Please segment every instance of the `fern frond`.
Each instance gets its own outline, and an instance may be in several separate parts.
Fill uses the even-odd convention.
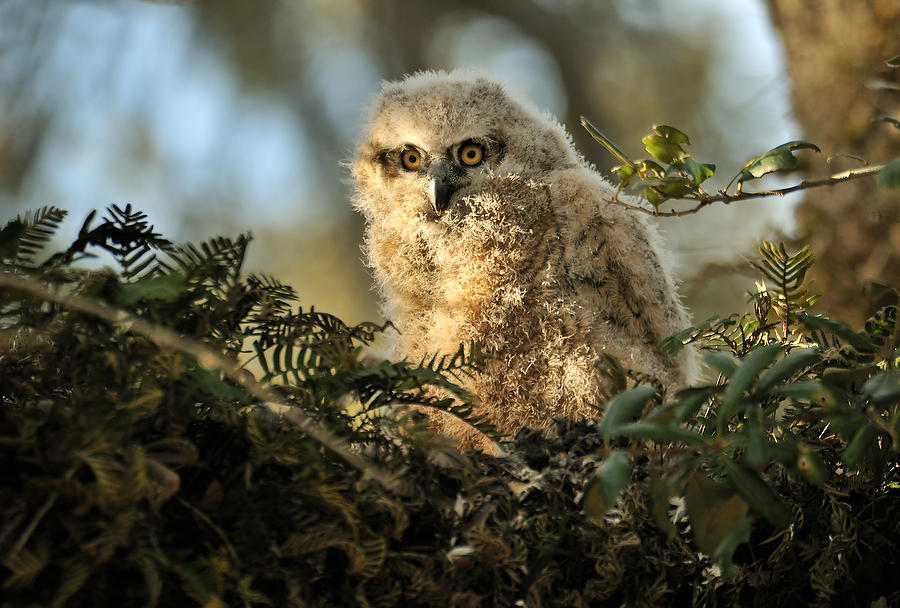
[[[291,303],[297,301],[298,297],[295,291],[292,287],[281,282],[269,275],[259,274],[250,274],[245,279],[249,288],[258,294],[259,303],[258,307],[263,316],[267,316],[273,312],[280,315],[289,314],[291,309]]]
[[[4,567],[10,571],[10,575],[3,581],[2,588],[21,587],[27,587],[33,584],[39,575],[50,561],[51,557],[50,547],[45,544],[39,546],[33,551],[26,547],[11,555],[2,562]]]
[[[113,455],[93,450],[87,449],[77,452],[77,456],[90,468],[95,478],[97,494],[96,499],[100,505],[105,506],[116,501],[124,489],[123,478],[124,469],[122,465]]]
[[[475,370],[484,357],[480,349],[461,355],[462,347],[450,360],[452,364],[435,357],[416,366],[407,361],[396,362],[384,361],[377,364],[362,367],[349,373],[348,380],[363,406],[363,413],[368,414],[377,411],[386,406],[397,405],[421,406],[442,410],[460,419],[494,439],[500,438],[495,426],[487,417],[476,412],[472,395],[446,376],[468,369]]]
[[[80,590],[94,572],[94,567],[91,562],[80,557],[74,557],[64,561],[62,565],[62,577],[55,596],[51,605],[54,608],[61,607],[65,605],[68,599]]]
[[[815,262],[815,254],[806,245],[793,255],[788,253],[783,243],[776,244],[764,240],[758,249],[761,256],[759,262],[752,262],[753,266],[763,274],[765,280],[757,286],[757,291],[768,296],[771,306],[782,321],[783,338],[787,338],[793,318],[796,313],[810,308],[819,296],[808,296],[809,290],[805,280],[806,274]],[[766,286],[766,280],[775,287],[770,288]]]
[[[51,239],[67,214],[67,211],[51,206],[46,206],[32,212],[28,212],[18,216],[7,224],[0,232],[0,259],[5,264],[30,267],[34,267],[34,257]]]
[[[472,340],[468,345],[462,343],[453,355],[433,355],[429,362],[425,364],[424,356],[418,367],[426,368],[437,374],[449,374],[455,376],[460,372],[470,376],[474,372],[481,371],[480,366],[488,356],[482,351],[480,342]]]
[[[296,313],[282,314],[275,316],[261,313],[250,317],[246,335],[258,338],[263,349],[268,348],[276,344],[305,337],[306,341],[317,343],[328,343],[340,345],[369,344],[374,340],[376,335],[393,326],[390,322],[380,325],[373,323],[363,323],[351,327],[334,315],[317,312],[312,308],[306,312],[301,310]]]
[[[150,608],[154,608],[157,604],[163,588],[163,581],[159,567],[164,561],[157,550],[145,546],[141,546],[132,559],[138,569],[142,575],[147,593],[146,607]]]
[[[173,260],[184,270],[191,274],[201,275],[207,272],[211,277],[232,278],[239,276],[245,259],[247,248],[253,237],[248,232],[233,239],[222,237],[216,237],[200,243],[199,248],[193,244],[189,244],[175,247],[169,253]]]
[[[770,326],[761,324],[759,319],[745,314],[733,313],[725,317],[715,315],[696,325],[666,337],[661,345],[663,350],[674,357],[686,344],[698,344],[701,349],[715,351],[726,348],[732,351],[736,356],[742,356],[761,342]]]
[[[114,204],[107,208],[107,214],[101,224],[92,228],[91,224],[96,214],[95,210],[89,213],[79,232],[78,237],[58,261],[64,264],[70,263],[79,256],[92,256],[87,250],[91,247],[98,247],[110,253],[120,266],[122,278],[128,280],[151,274],[164,272],[169,266],[159,263],[157,252],[162,251],[170,254],[173,247],[170,241],[161,237],[147,221],[147,214],[133,209],[129,203],[123,210]]]

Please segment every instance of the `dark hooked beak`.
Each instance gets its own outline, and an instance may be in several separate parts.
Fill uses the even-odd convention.
[[[433,208],[438,216],[442,215],[443,211],[449,206],[450,199],[453,193],[458,189],[459,185],[450,175],[450,168],[445,161],[439,161],[432,165],[428,172],[429,177],[431,178],[428,195]]]

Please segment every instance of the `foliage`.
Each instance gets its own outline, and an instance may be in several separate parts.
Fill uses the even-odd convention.
[[[897,490],[900,419],[900,330],[896,324],[897,292],[885,286],[875,286],[879,297],[889,294],[891,302],[869,319],[863,332],[857,332],[836,321],[809,313],[814,301],[802,279],[814,258],[807,248],[790,256],[782,245],[763,243],[758,268],[775,287],[754,293],[754,314],[709,319],[705,323],[669,338],[666,343],[673,353],[692,341],[709,350],[704,361],[718,374],[714,382],[685,389],[642,418],[604,427],[604,422],[615,413],[612,402],[600,424],[605,437],[630,437],[634,446],[647,439],[681,443],[692,448],[680,457],[670,459],[658,475],[667,482],[654,494],[657,501],[684,495],[690,523],[715,517],[716,527],[694,529],[697,546],[717,559],[726,576],[738,578],[745,573],[732,560],[739,544],[748,540],[747,513],[756,513],[772,527],[777,552],[796,549],[795,529],[817,519],[827,529],[821,515],[805,510],[810,501],[846,510],[838,538],[871,560],[880,554],[866,552],[855,545],[860,528],[877,537],[880,525],[865,520],[853,507],[891,504]],[[848,568],[839,559],[812,571],[809,583],[821,602],[833,596]],[[786,564],[773,564],[767,563],[777,571]]]
[[[661,396],[651,381],[605,403],[599,421],[558,421],[553,437],[527,428],[505,443],[506,458],[460,452],[425,428],[420,407],[449,410],[490,433],[492,427],[475,417],[458,378],[476,372],[484,357],[476,345],[416,363],[372,360],[361,348],[390,326],[348,326],[331,315],[298,308],[293,290],[270,276],[241,274],[250,236],[179,246],[162,238],[139,212],[112,206],[99,226],[91,213],[71,247],[38,261],[65,213],[51,207],[13,220],[0,233],[0,454],[0,589],[4,605],[323,606],[850,605],[896,594],[888,573],[900,563],[896,497],[900,420],[900,347],[895,290],[873,284],[871,294],[890,301],[858,331],[811,312],[814,300],[804,279],[813,254],[764,242],[759,265],[765,279],[752,295],[753,312],[709,320],[666,341],[671,353],[690,343],[702,349],[716,377],[672,395]],[[101,250],[111,255],[119,270],[82,270],[77,263]]]
[[[758,192],[745,192],[743,188],[746,183],[776,172],[789,172],[798,166],[797,150],[822,151],[815,143],[798,140],[787,142],[749,159],[725,187],[715,194],[703,189],[702,184],[715,174],[716,164],[697,162],[685,148],[690,144],[690,137],[678,128],[667,125],[654,125],[651,132],[641,140],[652,159],[632,160],[588,119],[581,115],[581,124],[593,139],[609,151],[621,164],[611,169],[619,182],[617,194],[627,187],[639,191],[650,204],[655,215],[678,216],[694,213],[715,202],[729,203],[752,198],[786,194],[795,191],[835,184],[845,181],[877,175],[877,184],[884,188],[900,188],[900,159],[895,159],[880,165],[839,173],[824,179],[802,182],[790,187]],[[667,201],[688,200],[696,202],[695,206],[685,210],[661,211],[660,206]],[[868,83],[869,88],[898,89],[896,84],[879,80]],[[900,122],[889,116],[883,116],[874,120],[887,122],[900,128]],[[884,62],[891,68],[898,68],[895,57]],[[627,203],[619,203],[639,211],[645,208]],[[867,164],[865,160],[851,155],[842,155],[852,157]],[[736,183],[734,193],[728,190]]]

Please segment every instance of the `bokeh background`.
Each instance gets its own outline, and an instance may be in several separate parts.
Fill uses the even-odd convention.
[[[474,67],[500,79],[558,117],[572,133],[581,152],[605,174],[616,161],[578,127],[578,115],[585,114],[634,159],[646,156],[639,139],[657,122],[676,125],[691,136],[695,158],[718,163],[717,185],[723,186],[747,158],[792,139],[807,138],[834,152],[874,153],[873,162],[900,155],[897,135],[871,117],[898,112],[891,89],[864,86],[870,78],[897,79],[882,62],[900,51],[900,9],[896,0],[845,3],[826,0],[679,0],[454,0],[410,3],[397,0],[214,0],[189,2],[142,2],[135,0],[0,0],[0,206],[3,222],[26,210],[52,204],[71,211],[62,240],[74,234],[89,210],[130,203],[149,214],[157,229],[173,241],[194,241],[251,231],[255,238],[247,268],[272,274],[297,287],[303,305],[336,314],[349,322],[379,319],[369,276],[359,257],[363,222],[350,210],[347,162],[363,129],[364,108],[382,82],[416,70]],[[775,198],[707,209],[698,215],[661,222],[671,245],[687,301],[698,318],[742,309],[754,275],[745,265],[760,238],[799,238],[829,232],[819,252],[831,274],[845,266],[849,273],[832,305],[858,298],[859,272],[888,281],[899,279],[900,221],[896,195],[854,190],[850,203],[806,201],[807,211],[795,213],[803,197]],[[865,216],[851,236],[839,234],[849,215]],[[854,208],[865,197],[874,207]],[[830,274],[818,284],[830,288]]]

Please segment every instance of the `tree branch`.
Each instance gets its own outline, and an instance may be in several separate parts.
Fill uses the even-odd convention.
[[[825,186],[829,186],[855,179],[877,175],[885,165],[877,165],[860,169],[847,170],[818,180],[803,180],[798,184],[785,188],[754,192],[747,192],[739,191],[734,194],[730,194],[724,189],[713,195],[702,193],[695,196],[675,198],[669,200],[689,200],[698,201],[695,206],[686,210],[661,212],[652,208],[647,208],[622,202],[615,198],[609,201],[613,204],[658,217],[680,217],[696,213],[703,208],[717,202],[721,202],[726,205],[735,202],[772,196],[782,196],[798,191]]]

